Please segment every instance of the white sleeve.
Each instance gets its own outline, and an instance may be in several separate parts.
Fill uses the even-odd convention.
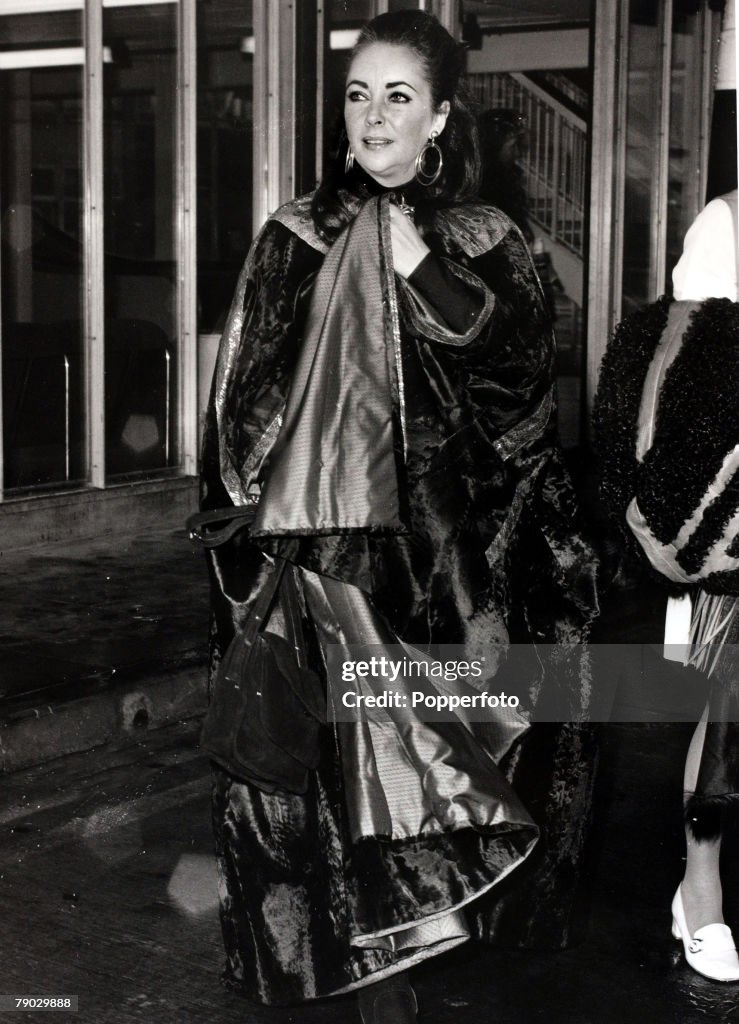
[[[728,204],[721,199],[714,199],[701,212],[690,227],[685,237],[682,255],[673,272],[672,278],[675,299],[699,301],[709,298],[726,298],[737,302],[737,255],[732,212]]]

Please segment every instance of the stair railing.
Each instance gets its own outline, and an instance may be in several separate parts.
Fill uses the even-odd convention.
[[[528,145],[521,157],[520,164],[525,173],[530,219],[538,223],[549,236],[583,258],[584,218],[587,175],[587,123],[522,73],[480,73],[467,76],[471,91],[482,109],[506,107],[514,109],[526,118],[528,129]]]

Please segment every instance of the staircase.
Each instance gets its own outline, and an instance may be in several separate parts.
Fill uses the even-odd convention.
[[[545,249],[563,289],[553,294],[558,355],[559,435],[565,447],[575,447],[581,440],[583,260],[585,235],[585,204],[587,184],[587,124],[584,115],[588,111],[589,96],[566,76],[553,72],[543,72],[534,77],[521,73],[473,73],[467,77],[473,96],[482,110],[508,108],[525,117],[528,143],[517,162],[524,172],[528,204],[528,219],[536,234],[545,237]]]
[[[530,218],[556,243],[582,261],[584,240],[584,219],[587,173],[587,126],[585,120],[571,108],[577,106],[585,110],[588,96],[569,82],[563,98],[571,102],[562,102],[524,73],[485,73],[469,75],[468,81],[472,94],[482,109],[508,107],[525,116],[528,127],[529,146],[519,161],[526,175]]]

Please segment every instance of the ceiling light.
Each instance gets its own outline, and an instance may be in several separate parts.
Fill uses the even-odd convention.
[[[359,29],[347,29],[343,30],[331,30],[330,35],[330,49],[335,50],[341,50],[352,49],[356,43],[359,36]]]
[[[0,70],[12,70],[69,66],[79,66],[85,64],[85,52],[83,47],[56,47],[54,48],[45,48],[18,50],[0,51]],[[103,47],[103,63],[113,63],[110,47]]]
[[[329,44],[331,50],[343,50],[352,49],[356,43],[359,35],[359,29],[347,29],[345,30],[331,30]],[[241,39],[240,49],[241,53],[248,54],[254,54],[255,50],[255,41],[253,36],[246,36]]]
[[[45,14],[63,11],[81,10],[83,6],[83,0],[2,0],[0,7],[0,16],[39,14]],[[178,0],[103,0],[103,7],[116,7],[143,6],[178,3]]]

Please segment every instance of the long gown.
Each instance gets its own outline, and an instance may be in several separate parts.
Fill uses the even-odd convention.
[[[313,630],[313,666],[322,674],[328,642],[494,644],[504,649],[510,640],[573,645],[584,639],[597,609],[594,552],[578,532],[576,503],[556,438],[552,335],[528,252],[519,231],[500,212],[480,204],[437,209],[424,235],[432,252],[479,297],[480,313],[468,330],[456,334],[433,304],[392,273],[385,198],[356,191],[343,197],[356,218],[330,249],[317,233],[310,218],[310,196],[295,200],[273,214],[252,247],[239,283],[220,351],[205,430],[203,508],[246,503],[257,481],[263,486],[255,538],[242,532],[210,555],[213,602],[212,670],[251,608],[275,556],[298,566],[306,624]],[[513,714],[472,730],[459,723],[400,722],[324,728],[321,763],[304,794],[264,790],[215,770],[213,816],[221,885],[221,913],[227,959],[225,982],[263,1003],[285,1003],[346,991],[416,963],[473,936],[519,943],[565,943],[590,807],[595,757],[594,730],[586,725],[527,726],[526,715]],[[574,647],[566,671],[573,719],[587,712],[590,688],[587,659]],[[314,479],[315,458],[295,441],[303,436],[320,438],[324,485]],[[341,435],[363,416],[382,427],[368,447],[362,430]],[[386,330],[388,365],[366,354]],[[532,680],[532,707],[546,687]],[[336,353],[343,373],[331,376]]]

